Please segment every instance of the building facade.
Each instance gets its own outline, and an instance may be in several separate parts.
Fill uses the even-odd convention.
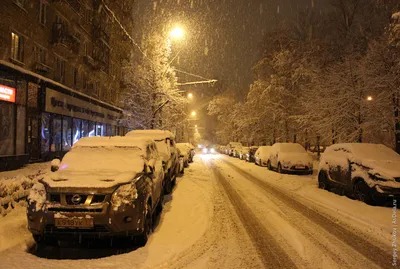
[[[1,4],[0,18],[0,170],[14,169],[28,162],[40,161],[62,156],[80,137],[98,135],[123,135],[125,131],[119,120],[122,116],[122,110],[116,106],[119,96],[122,77],[121,62],[128,59],[130,51],[122,31],[104,7],[101,0],[3,0]],[[113,1],[111,7],[121,20],[129,18],[131,10],[130,1]]]

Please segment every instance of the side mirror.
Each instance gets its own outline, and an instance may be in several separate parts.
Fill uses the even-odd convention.
[[[59,170],[60,163],[61,163],[60,159],[53,159],[51,162],[51,172],[55,172]]]

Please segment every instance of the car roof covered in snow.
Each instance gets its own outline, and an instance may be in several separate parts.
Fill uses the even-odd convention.
[[[168,138],[171,139],[175,139],[175,135],[171,132],[166,130],[134,130],[129,132],[124,136],[129,137],[147,137],[151,138],[155,140],[163,140]]]
[[[147,145],[154,143],[154,140],[148,137],[128,137],[114,136],[112,137],[87,137],[81,138],[78,142],[74,144],[73,148],[85,148],[108,147],[115,147],[138,148],[142,150],[146,149]]]
[[[324,154],[329,154],[330,152],[342,150],[356,156],[358,160],[359,159],[366,159],[389,160],[393,160],[400,161],[400,155],[393,150],[386,146],[382,144],[362,143],[342,143],[340,144],[335,144],[328,147],[327,148]]]

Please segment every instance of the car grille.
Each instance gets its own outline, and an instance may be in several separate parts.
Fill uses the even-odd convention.
[[[45,233],[51,234],[52,233],[74,233],[78,232],[91,233],[107,233],[110,231],[109,230],[106,226],[102,225],[96,225],[91,229],[71,228],[70,229],[64,228],[58,228],[54,225],[46,225],[45,229]]]
[[[73,199],[77,194],[67,194],[66,197],[66,203],[69,205],[78,205],[85,204],[86,200],[88,196],[89,195],[79,195],[80,197],[80,201],[78,202],[74,202]]]
[[[101,208],[89,209],[91,208],[63,208],[51,207],[53,208],[48,208],[48,211],[55,212],[60,212],[77,213],[81,212],[90,213],[98,213],[102,212],[103,209]]]
[[[67,205],[77,206],[82,205],[88,205],[101,203],[105,202],[107,195],[103,194],[93,194],[95,195],[89,194],[78,194],[50,193],[48,197],[48,201],[52,203],[57,203]]]

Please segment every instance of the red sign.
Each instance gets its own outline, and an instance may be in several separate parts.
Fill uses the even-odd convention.
[[[15,100],[16,92],[15,88],[13,88],[6,86],[0,84],[0,100],[6,101],[9,102],[15,103]]]

